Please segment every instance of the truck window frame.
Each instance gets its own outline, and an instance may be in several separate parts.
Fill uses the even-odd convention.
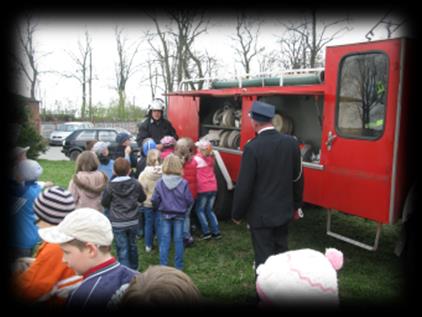
[[[388,86],[390,75],[390,63],[389,56],[383,51],[377,50],[372,51],[368,51],[348,54],[342,57],[339,66],[337,75],[337,79],[335,113],[335,126],[336,134],[344,138],[351,139],[365,140],[372,141],[376,141],[380,139],[384,135],[386,122],[388,99]],[[340,103],[342,102],[340,99],[340,93],[342,86],[342,80],[341,76],[343,69],[345,63],[348,58],[359,56],[364,56],[366,55],[379,55],[383,56],[386,60],[386,80],[384,84],[384,106],[383,127],[381,133],[377,134],[373,136],[369,135],[349,133],[343,130],[346,128],[339,126],[340,114]],[[363,132],[363,129],[359,130]]]

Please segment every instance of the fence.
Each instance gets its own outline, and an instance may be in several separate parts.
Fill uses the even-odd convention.
[[[140,122],[96,122],[94,127],[101,128],[112,128],[119,127],[127,130],[135,136],[138,132],[138,128],[137,124]],[[59,124],[60,124],[64,122],[60,122],[56,121],[58,122],[42,122],[41,125],[41,134],[44,138],[48,138],[52,132],[56,129]]]

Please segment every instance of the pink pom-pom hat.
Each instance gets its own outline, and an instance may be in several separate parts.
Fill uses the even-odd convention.
[[[335,270],[337,271],[342,268],[343,264],[343,253],[340,251],[334,248],[327,248],[325,254],[326,258],[328,259]]]

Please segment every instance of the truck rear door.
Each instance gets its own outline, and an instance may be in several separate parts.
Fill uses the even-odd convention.
[[[400,40],[395,41],[382,41],[360,44],[327,48],[326,67],[325,115],[322,136],[321,163],[324,167],[325,177],[323,205],[328,208],[332,208],[383,223],[389,223],[390,198],[392,187],[393,159],[397,113],[399,100],[400,64]]]
[[[169,95],[169,105],[172,106],[168,108],[168,112],[167,114],[170,121],[171,121],[179,136],[180,137],[191,137],[195,142],[198,138],[199,130],[199,114],[198,116],[199,108],[199,98],[195,96],[173,95]]]

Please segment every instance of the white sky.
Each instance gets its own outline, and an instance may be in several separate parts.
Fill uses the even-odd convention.
[[[66,51],[70,51],[78,56],[78,40],[84,43],[84,33],[87,28],[92,39],[93,49],[93,72],[98,79],[93,82],[93,104],[100,102],[106,104],[112,99],[117,99],[117,94],[113,88],[115,81],[114,69],[117,58],[114,30],[116,23],[124,27],[124,36],[128,38],[128,43],[134,43],[142,38],[147,29],[154,31],[153,25],[149,22],[148,18],[140,17],[136,19],[114,20],[87,19],[79,18],[74,19],[70,17],[64,20],[51,17],[45,17],[38,20],[39,24],[35,36],[35,43],[37,50],[41,53],[51,53],[39,60],[39,69],[43,71],[72,72],[75,68],[75,64]],[[234,69],[233,41],[229,38],[234,35],[235,16],[211,16],[207,34],[202,35],[197,41],[198,48],[208,51],[210,55],[217,57],[232,74]],[[42,74],[38,98],[42,100],[42,106],[49,109],[54,108],[57,101],[63,104],[73,104],[77,110],[81,103],[81,88],[79,82],[75,79],[64,78],[55,74]],[[352,30],[330,44],[331,45],[366,41],[365,35],[384,14],[363,15],[350,13],[350,26]],[[266,49],[278,48],[276,36],[282,37],[283,31],[281,24],[281,15],[275,16],[261,15],[262,24],[259,40],[259,45],[265,45]],[[129,80],[126,87],[127,99],[142,107],[147,105],[151,97],[147,82],[140,84],[140,80],[147,72],[146,68],[133,75]],[[145,41],[141,46],[134,64],[140,64],[145,60],[149,47]],[[375,39],[386,38],[386,32],[382,25],[375,30]],[[295,16],[289,15],[282,20],[285,22],[294,20]],[[394,37],[406,35],[401,32],[395,32]],[[338,19],[337,15],[330,18]]]

